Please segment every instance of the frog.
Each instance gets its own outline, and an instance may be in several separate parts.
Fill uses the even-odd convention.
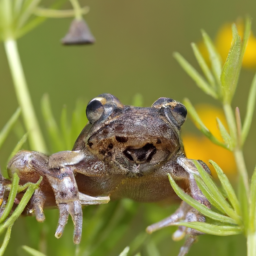
[[[25,211],[25,215],[34,215],[38,222],[45,221],[44,208],[55,207],[59,208],[59,218],[55,236],[61,238],[70,215],[74,224],[73,242],[78,245],[81,241],[83,217],[82,206],[87,205],[107,203],[111,200],[126,198],[141,202],[161,202],[165,201],[172,202],[177,201],[178,197],[169,183],[168,174],[172,177],[181,188],[194,199],[209,208],[212,206],[200,190],[195,181],[194,175],[200,175],[192,159],[187,158],[185,152],[181,137],[181,128],[187,117],[186,107],[181,103],[170,98],[162,97],[156,100],[151,107],[136,107],[122,104],[116,97],[108,93],[104,93],[92,99],[86,107],[86,114],[88,122],[78,137],[72,150],[59,152],[49,155],[34,151],[20,150],[9,162],[7,168],[9,177],[13,177],[14,173],[18,174],[21,184],[28,182],[37,182],[41,176],[43,179],[39,187],[33,195]],[[205,222],[205,217],[185,202],[181,202],[179,208],[167,218],[147,227],[147,232],[151,233],[179,221],[194,221]],[[173,236],[174,240],[178,240],[186,236],[187,240],[181,250],[180,255],[185,255],[191,245],[201,233],[193,229],[180,226]],[[198,161],[206,172],[210,173],[209,169],[204,162]],[[6,200],[5,193],[1,192],[2,198]]]

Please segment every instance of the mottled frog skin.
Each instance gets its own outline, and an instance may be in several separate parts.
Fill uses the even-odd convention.
[[[35,182],[43,175],[43,180],[39,188],[34,194],[26,210],[26,214],[34,214],[39,222],[45,220],[43,209],[47,207],[57,206],[60,212],[59,223],[55,236],[59,238],[62,234],[70,213],[75,227],[74,234],[74,242],[79,243],[81,239],[82,221],[82,205],[106,203],[110,200],[128,198],[142,202],[174,201],[177,197],[168,180],[167,174],[171,175],[182,188],[195,199],[210,208],[210,205],[197,186],[193,177],[197,170],[191,160],[186,158],[180,134],[180,129],[186,118],[187,110],[180,102],[167,98],[160,98],[150,107],[145,108],[129,106],[124,106],[117,98],[110,94],[102,94],[88,102],[86,113],[89,122],[83,130],[76,141],[72,151],[66,151],[58,152],[49,156],[36,152],[23,150],[16,154],[7,165],[10,177],[15,173],[19,174],[21,184],[28,182]],[[166,219],[146,228],[149,233],[180,220],[191,221],[204,221],[204,217],[185,203],[183,201],[177,211]],[[182,249],[180,256],[185,254],[199,232],[181,226],[174,234],[174,239],[181,239],[186,233],[188,237],[186,244]],[[200,162],[206,171],[210,171],[204,163]],[[6,193],[2,193],[5,201]]]

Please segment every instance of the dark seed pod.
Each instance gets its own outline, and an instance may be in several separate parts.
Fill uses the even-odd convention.
[[[83,20],[76,20],[76,19],[72,21],[70,28],[68,32],[65,36],[61,41],[64,45],[82,45],[91,44],[95,43],[95,39],[91,33],[89,28],[85,21]]]

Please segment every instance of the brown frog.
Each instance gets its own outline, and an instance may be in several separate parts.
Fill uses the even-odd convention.
[[[62,234],[70,213],[75,227],[74,234],[74,243],[78,244],[81,240],[82,220],[82,205],[106,203],[111,199],[129,198],[143,202],[156,202],[164,200],[172,200],[177,197],[169,183],[167,176],[168,172],[184,190],[196,200],[210,208],[209,203],[196,185],[193,175],[198,172],[192,161],[186,158],[180,135],[180,129],[186,118],[187,110],[180,102],[167,98],[160,98],[149,108],[144,108],[125,106],[115,97],[110,94],[102,94],[88,102],[86,114],[89,121],[77,139],[72,151],[59,152],[49,156],[34,151],[21,151],[12,158],[8,165],[8,169],[10,177],[15,173],[19,174],[21,184],[28,182],[35,182],[43,175],[43,180],[39,188],[34,194],[27,208],[27,214],[35,214],[37,221],[45,221],[43,210],[45,207],[58,206],[60,214],[58,225],[55,236],[59,238]],[[177,211],[169,217],[146,228],[149,233],[180,220],[189,221],[204,221],[204,217],[185,203],[183,201]],[[181,227],[174,234],[174,239],[179,239],[188,233],[188,239],[181,251],[180,255],[184,255],[199,233],[192,229]],[[210,171],[202,161],[201,163],[205,170]]]

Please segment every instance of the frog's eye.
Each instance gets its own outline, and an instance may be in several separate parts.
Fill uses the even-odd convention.
[[[152,107],[159,109],[164,112],[165,116],[169,119],[169,121],[176,123],[176,124],[180,128],[186,119],[187,114],[187,110],[184,105],[172,99],[161,97],[163,98],[160,98],[152,104]]]
[[[110,94],[106,93],[100,95],[97,97],[100,97],[104,99],[106,101],[102,104],[104,105],[106,104],[109,105],[114,106],[119,108],[123,108],[123,106],[121,102],[114,96]]]
[[[86,110],[86,115],[90,123],[92,124],[97,121],[101,117],[104,112],[104,105],[106,101],[105,99],[101,97],[99,97],[92,99],[88,104]]]

